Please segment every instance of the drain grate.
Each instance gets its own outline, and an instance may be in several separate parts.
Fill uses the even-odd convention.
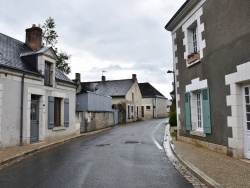
[[[95,146],[99,147],[102,147],[111,146],[111,144],[100,144]]]
[[[125,141],[124,144],[141,144],[141,142],[139,141]]]

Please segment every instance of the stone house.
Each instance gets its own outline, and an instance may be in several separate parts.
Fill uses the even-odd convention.
[[[250,41],[250,26],[249,22],[250,16],[249,12],[250,0],[229,1],[225,0],[187,0],[170,20],[165,27],[172,34],[173,52],[173,65],[175,73],[175,85],[177,108],[178,130],[178,139],[205,147],[224,154],[238,158],[245,158],[250,159],[250,97],[249,93],[250,89],[250,55],[249,51]]]
[[[124,122],[131,122],[136,120],[141,117],[141,104],[142,98],[137,79],[136,74],[132,74],[132,79],[114,80],[106,80],[106,76],[102,76],[102,80],[101,81],[89,82],[81,82],[81,92],[92,92],[98,95],[112,97],[112,105],[114,106],[118,106],[122,107],[125,113],[125,117],[119,117],[119,122],[123,121]]]
[[[24,43],[1,33],[0,34],[0,148],[19,145],[28,144],[39,141],[46,141],[47,139],[61,137],[68,135],[75,134],[75,95],[76,85],[66,76],[62,72],[56,68],[56,63],[57,57],[54,51],[51,47],[42,47],[42,29],[34,25],[30,28],[26,29],[26,39]]]
[[[141,108],[142,118],[148,119],[155,118],[162,118],[167,117],[169,110],[168,106],[169,104],[168,99],[155,88],[149,83],[139,83],[139,87],[142,95],[142,106]]]

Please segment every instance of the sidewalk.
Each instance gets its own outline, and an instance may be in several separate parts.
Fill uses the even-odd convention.
[[[207,181],[214,185],[213,187],[238,188],[250,188],[250,161],[244,160],[240,160],[229,157],[219,153],[214,152],[208,149],[203,148],[193,145],[182,142],[176,141],[173,140],[170,145],[173,151],[177,156],[177,157],[191,172],[195,174],[195,176],[203,182]]]
[[[12,147],[2,150],[0,150],[0,169],[4,168],[4,167],[14,163],[28,157],[37,153],[48,149],[67,142],[73,139],[75,139],[80,137],[92,135],[97,134],[104,131],[108,130],[111,128],[107,128],[87,133],[83,133],[79,135],[73,135],[65,137],[58,139],[52,139],[48,141],[44,142],[39,142],[22,146],[18,146]]]

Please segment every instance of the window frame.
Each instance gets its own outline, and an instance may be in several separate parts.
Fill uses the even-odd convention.
[[[51,63],[47,61],[45,61],[44,74],[44,85],[47,86],[51,86],[49,87],[53,86],[52,81],[52,63]]]

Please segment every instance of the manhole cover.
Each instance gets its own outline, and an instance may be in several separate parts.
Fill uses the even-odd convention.
[[[137,141],[125,141],[124,144],[141,144],[141,142]]]
[[[99,147],[104,147],[112,145],[110,144],[100,144],[95,146]]]

